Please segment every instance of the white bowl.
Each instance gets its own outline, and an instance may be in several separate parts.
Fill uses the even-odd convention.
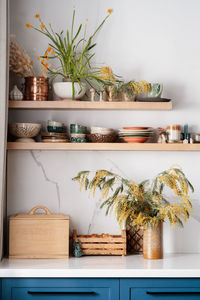
[[[10,123],[9,126],[9,131],[13,136],[21,138],[31,138],[36,137],[39,133],[41,129],[42,125],[37,123]]]
[[[53,84],[53,86],[54,92],[56,96],[62,99],[72,99],[72,82],[57,82]],[[74,84],[75,92],[75,99],[79,99],[83,97],[85,95],[86,91],[86,86],[83,82],[82,84],[81,82],[82,90],[81,89],[79,83],[75,82]]]
[[[91,134],[104,134],[104,135],[108,134],[112,134],[114,131],[114,129],[110,128],[96,127],[92,127],[90,128]]]

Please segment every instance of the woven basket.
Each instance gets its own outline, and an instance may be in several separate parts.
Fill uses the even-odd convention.
[[[133,226],[127,225],[126,229],[127,241],[127,253],[130,254],[139,254],[143,252],[143,232],[140,227],[135,228],[131,227]]]

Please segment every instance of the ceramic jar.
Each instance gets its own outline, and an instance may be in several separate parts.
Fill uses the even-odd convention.
[[[163,222],[159,222],[157,226],[149,225],[147,229],[146,227],[143,232],[143,257],[146,259],[162,259],[163,257]]]
[[[175,143],[180,142],[181,138],[181,126],[179,125],[168,125],[166,131],[167,131],[168,141],[170,143]]]

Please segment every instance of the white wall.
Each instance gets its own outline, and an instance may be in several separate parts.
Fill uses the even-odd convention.
[[[27,30],[24,25],[27,22],[35,22],[34,15],[39,12],[46,23],[50,22],[58,30],[67,28],[71,22],[72,6],[76,5],[78,22],[84,22],[87,17],[89,21],[89,32],[93,31],[102,19],[108,8],[113,8],[114,12],[103,29],[97,36],[96,60],[100,65],[105,64],[111,65],[116,74],[122,75],[127,79],[145,79],[151,82],[162,82],[164,86],[164,96],[172,98],[174,103],[174,111],[164,112],[136,111],[106,112],[52,111],[38,112],[34,111],[14,112],[10,113],[10,120],[23,121],[38,121],[44,123],[49,119],[61,120],[67,124],[78,122],[88,126],[95,125],[118,128],[124,125],[146,125],[156,127],[171,124],[182,124],[189,123],[192,132],[200,132],[199,113],[200,106],[199,95],[200,61],[200,40],[199,36],[200,20],[199,16],[200,4],[199,0],[128,0],[124,1],[116,0],[81,0],[77,1],[65,0],[11,0],[11,33],[16,34],[19,42],[31,53],[32,57],[36,57],[42,54],[47,45],[45,39],[35,32]],[[104,217],[104,211],[99,211],[99,197],[89,199],[85,192],[80,193],[77,184],[72,182],[71,178],[76,175],[79,170],[89,169],[106,168],[138,181],[155,175],[159,172],[175,163],[180,164],[195,186],[195,202],[194,217],[186,224],[184,229],[171,230],[167,224],[165,228],[165,252],[200,252],[200,202],[199,171],[198,167],[200,159],[199,153],[139,152],[36,152],[9,152],[8,167],[8,214],[29,210],[34,205],[43,204],[49,207],[52,211],[70,214],[72,227],[77,228],[80,233],[95,232],[118,232],[119,228],[113,217]]]

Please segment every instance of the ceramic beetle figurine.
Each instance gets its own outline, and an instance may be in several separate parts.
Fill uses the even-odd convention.
[[[77,257],[81,257],[82,255],[81,244],[80,240],[78,240],[78,245],[75,240],[74,242],[74,256]]]

